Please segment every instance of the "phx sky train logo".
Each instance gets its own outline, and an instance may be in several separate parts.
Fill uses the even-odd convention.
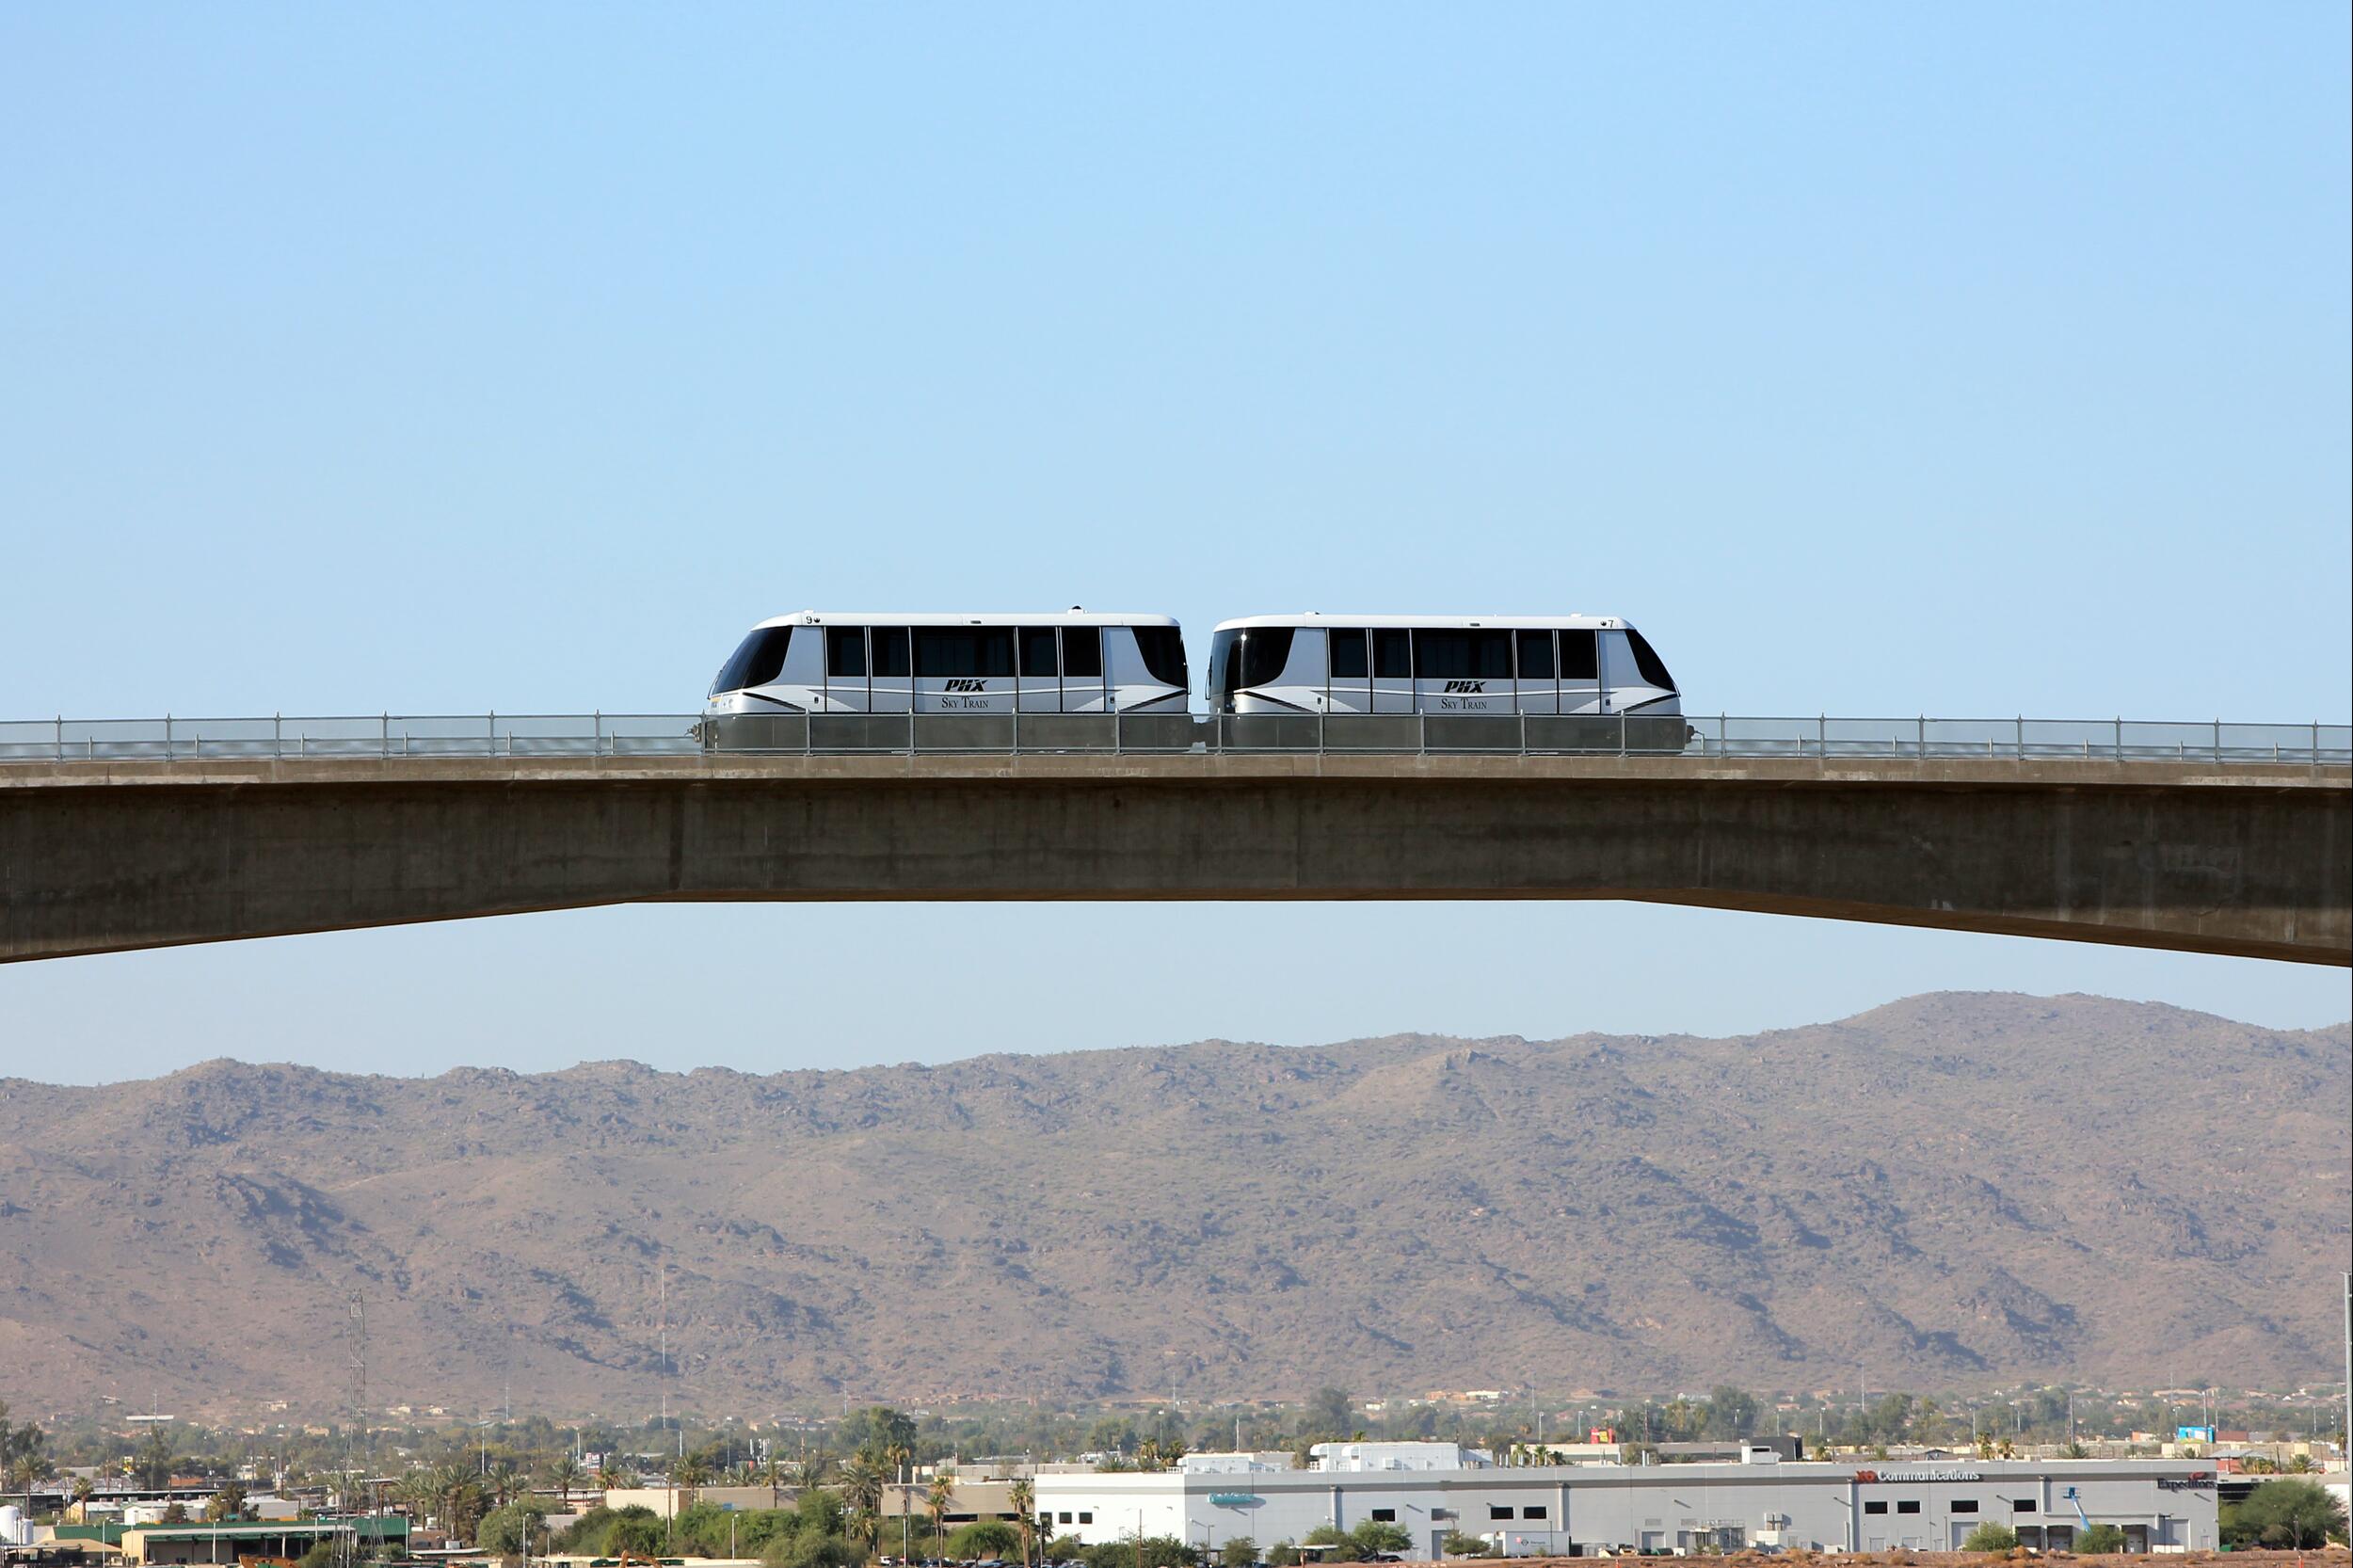
[[[957,678],[947,680],[944,690],[949,693],[981,693],[986,691],[986,683],[984,680]]]
[[[1463,694],[1484,694],[1487,682],[1483,680],[1450,680],[1446,681],[1443,689],[1445,694],[1452,695]]]

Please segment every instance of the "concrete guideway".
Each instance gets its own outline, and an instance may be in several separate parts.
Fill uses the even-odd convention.
[[[2353,769],[2337,765],[2018,759],[1746,760],[1628,756],[1345,755],[1224,751],[1193,754],[833,755],[24,762],[0,770],[0,961],[629,902],[1044,900],[1626,899],[2334,964],[2353,965]]]

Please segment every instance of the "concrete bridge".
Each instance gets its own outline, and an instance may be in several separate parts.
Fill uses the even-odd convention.
[[[0,962],[628,902],[1055,900],[1625,899],[2342,965],[2353,964],[2353,769],[2341,765],[2020,759],[1716,759],[1627,756],[1305,755],[1227,751],[1184,755],[824,755],[34,762],[0,768]]]

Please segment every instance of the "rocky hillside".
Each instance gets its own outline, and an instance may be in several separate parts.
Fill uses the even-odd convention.
[[[1743,1037],[1386,1038],[1311,1049],[1223,1043],[764,1077],[601,1063],[536,1077],[482,1068],[415,1080],[216,1062],[160,1080],[88,1089],[0,1080],[0,1368],[19,1402],[157,1394],[190,1416],[282,1398],[326,1409],[346,1386],[342,1330],[351,1291],[364,1294],[374,1401],[477,1407],[507,1383],[536,1409],[625,1409],[653,1397],[664,1298],[679,1383],[701,1408],[760,1413],[793,1398],[1097,1397],[1179,1387],[1196,1396],[1515,1384],[1657,1389],[1728,1379],[1781,1387],[1852,1381],[1921,1387],[2065,1376],[2137,1385],[2340,1376],[2336,1288],[2347,1249],[2348,1032],[2278,1032],[2172,1009],[2091,999],[1936,994],[1835,1023]]]

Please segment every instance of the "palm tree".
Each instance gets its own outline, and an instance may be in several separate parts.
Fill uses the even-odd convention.
[[[672,1517],[694,1502],[697,1490],[710,1481],[710,1467],[699,1455],[688,1454],[674,1460],[669,1477],[674,1496]]]
[[[608,1460],[600,1465],[594,1478],[599,1488],[605,1491],[620,1489],[626,1485],[628,1478],[616,1463]]]
[[[584,1470],[577,1458],[568,1450],[543,1467],[543,1480],[547,1485],[560,1492],[564,1512],[568,1512],[572,1492],[584,1480]]]
[[[851,1460],[845,1468],[842,1490],[843,1499],[849,1510],[852,1533],[865,1542],[869,1558],[875,1556],[880,1535],[882,1504],[886,1484],[884,1472],[872,1457],[862,1453]]]
[[[1013,1480],[1009,1489],[1009,1500],[1014,1512],[1022,1553],[1023,1568],[1030,1568],[1037,1525],[1034,1486],[1028,1477],[1019,1477]]]
[[[88,1476],[77,1476],[72,1485],[72,1496],[73,1504],[78,1508],[86,1508],[94,1493],[94,1484]]]
[[[952,1504],[955,1481],[954,1471],[951,1468],[936,1468],[926,1493],[925,1508],[935,1532],[938,1559],[944,1561],[945,1518]]]
[[[522,1487],[522,1471],[513,1458],[503,1455],[490,1465],[485,1476],[485,1483],[498,1507],[504,1507],[513,1500]]]
[[[394,1484],[393,1496],[413,1521],[421,1521],[432,1512],[439,1496],[438,1483],[433,1472],[421,1466],[407,1471]]]
[[[246,1503],[246,1496],[241,1485],[233,1480],[223,1483],[205,1505],[204,1519],[211,1523],[229,1523],[243,1519]]]

